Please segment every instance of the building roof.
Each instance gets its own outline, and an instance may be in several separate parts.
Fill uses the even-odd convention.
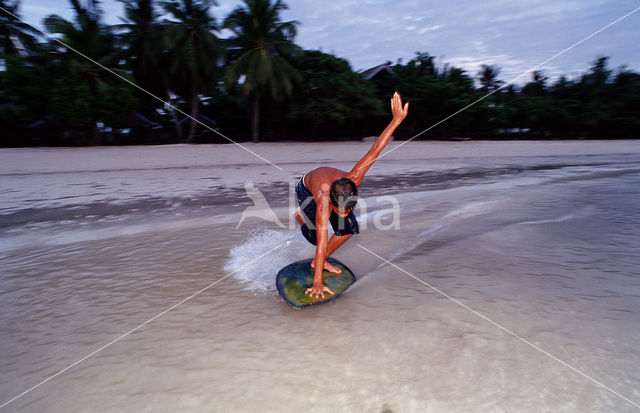
[[[395,74],[388,64],[385,63],[366,70],[360,73],[365,79],[369,80],[375,77],[381,72],[383,71],[392,75],[396,75]]]

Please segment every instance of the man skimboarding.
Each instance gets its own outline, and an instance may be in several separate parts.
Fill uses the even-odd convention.
[[[395,92],[391,100],[392,120],[375,142],[365,156],[348,172],[329,167],[320,167],[309,172],[302,177],[296,186],[296,191],[299,207],[294,214],[294,218],[301,226],[302,233],[309,242],[316,246],[315,259],[310,263],[314,271],[313,285],[304,292],[307,296],[324,299],[324,293],[335,294],[323,282],[323,269],[334,275],[340,274],[341,270],[327,262],[328,257],[354,234],[359,233],[359,227],[353,211],[357,201],[357,189],[366,173],[390,139],[393,133],[408,113],[408,102],[403,105],[399,94]],[[328,225],[330,221],[335,234],[328,241]]]

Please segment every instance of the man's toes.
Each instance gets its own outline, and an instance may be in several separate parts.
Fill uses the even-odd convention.
[[[333,274],[341,274],[342,272],[342,270],[341,269],[334,266],[325,261],[325,263],[323,267],[323,269]],[[313,270],[315,267],[315,260],[313,260],[310,265]]]
[[[332,273],[336,274],[340,274],[342,271],[342,270],[328,263],[325,263],[324,269]]]

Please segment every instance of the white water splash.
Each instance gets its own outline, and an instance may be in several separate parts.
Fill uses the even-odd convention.
[[[547,219],[531,221],[526,221],[518,223],[518,224],[523,225],[536,225],[540,224],[557,223],[565,222],[574,218],[574,214],[569,214],[553,219]]]
[[[246,241],[232,248],[224,268],[229,272],[236,271],[233,276],[247,284],[246,289],[272,292],[276,290],[275,285],[275,277],[279,270],[292,262],[302,259],[304,249],[309,245],[299,231],[294,231],[269,229],[267,230],[257,230],[251,233]],[[281,244],[286,244],[251,264],[246,266],[246,263],[276,247]]]

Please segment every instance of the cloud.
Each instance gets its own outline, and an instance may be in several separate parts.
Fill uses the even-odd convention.
[[[423,27],[418,30],[418,34],[423,34],[427,32],[432,31],[438,30],[445,26],[441,25],[435,25],[433,26],[425,26]]]
[[[57,14],[66,19],[73,19],[73,11],[70,1],[58,0],[54,1],[46,0],[23,0],[20,4],[19,12],[25,20],[38,27],[42,28],[43,19],[53,14]],[[116,24],[121,23],[119,16],[124,16],[122,4],[115,0],[101,0],[100,7],[104,13],[103,21],[109,24]]]
[[[636,0],[620,0],[613,2],[602,0],[540,0],[536,2],[514,2],[510,0],[439,2],[424,0],[345,0],[320,4],[311,0],[288,0],[289,9],[283,12],[283,19],[300,21],[296,43],[306,48],[330,51],[349,60],[355,69],[366,69],[388,60],[411,59],[417,50],[444,57],[444,61],[462,67],[474,75],[481,64],[496,64],[502,68],[501,78],[510,79],[545,60],[637,7]],[[611,56],[612,67],[627,64],[632,70],[640,70],[640,50],[636,44],[640,34],[640,11],[543,66],[552,77],[560,73],[577,74],[585,71],[597,55]],[[33,0],[22,0],[23,16],[39,24],[46,15],[54,13],[72,17],[67,1]],[[117,24],[123,6],[115,0],[103,0],[102,7],[107,14],[104,21]],[[242,2],[219,0],[220,7],[212,7],[213,14],[220,20]]]
[[[621,1],[615,4],[592,0],[561,2],[546,0],[538,2],[534,5],[509,1],[496,1],[482,2],[470,1],[435,4],[429,2],[377,1],[366,5],[352,1],[336,2],[329,8],[318,7],[309,1],[298,0],[289,13],[301,22],[299,41],[303,46],[331,50],[349,59],[356,68],[368,68],[388,60],[411,59],[416,51],[428,52],[454,64],[465,62],[464,68],[473,73],[483,63],[502,66],[501,76],[511,78],[536,65],[634,8],[632,1]],[[640,68],[640,52],[635,45],[640,29],[631,27],[624,27],[621,23],[598,35],[600,39],[587,42],[574,50],[548,70],[554,73],[561,73],[563,66],[567,71],[586,70],[589,62],[599,54],[611,55],[613,64],[627,63],[632,67]],[[319,21],[323,22],[323,30],[307,27]],[[366,42],[375,45],[367,48],[361,46]],[[619,40],[615,43],[605,40],[612,38]],[[636,24],[640,16],[635,16]]]

